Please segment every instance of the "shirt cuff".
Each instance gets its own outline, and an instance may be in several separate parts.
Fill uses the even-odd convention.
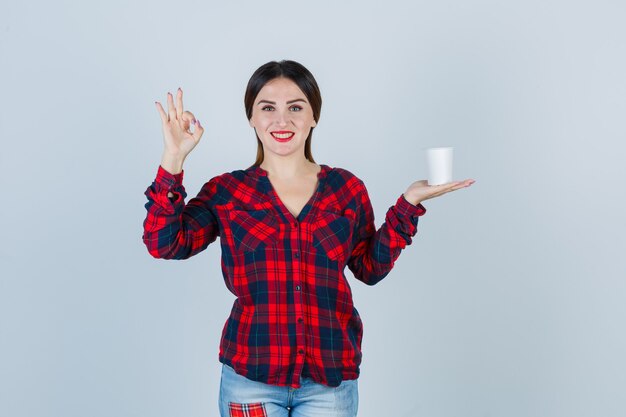
[[[414,205],[409,202],[405,199],[403,193],[398,199],[396,203],[396,208],[398,213],[403,215],[412,216],[421,216],[426,213],[426,209],[420,202],[418,205]]]
[[[156,183],[164,187],[168,190],[182,185],[184,170],[177,174],[172,174],[166,170],[160,165],[159,166],[156,178]]]

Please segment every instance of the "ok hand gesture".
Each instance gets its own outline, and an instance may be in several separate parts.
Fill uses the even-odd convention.
[[[168,93],[167,99],[168,105],[168,113],[165,112],[160,102],[155,102],[158,111],[162,121],[163,134],[165,146],[161,166],[172,174],[176,174],[182,171],[182,166],[185,159],[188,155],[198,143],[204,131],[200,123],[190,111],[183,111],[182,89],[178,88],[175,106],[174,99],[171,93]],[[194,126],[193,132],[189,129]]]

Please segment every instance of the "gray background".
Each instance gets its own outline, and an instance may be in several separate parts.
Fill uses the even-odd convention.
[[[255,155],[255,138],[245,119],[242,100],[246,82],[256,67],[270,60],[288,58],[303,62],[317,77],[325,101],[313,148],[316,161],[349,169],[366,182],[379,226],[385,213],[410,183],[425,176],[423,147],[446,144],[456,148],[455,178],[476,178],[474,187],[427,202],[415,242],[403,252],[391,274],[376,287],[366,287],[348,273],[365,326],[359,416],[485,417],[490,416],[624,416],[626,412],[625,194],[626,8],[623,1],[448,1],[182,2],[110,0],[106,2],[2,2],[0,9],[0,171],[0,416],[62,416],[217,416],[219,335],[233,299],[222,282],[219,244],[184,262],[152,260],[141,241],[145,191],[156,173],[163,145],[155,99],[164,102],[168,91],[184,88],[186,105],[207,128],[201,143],[187,159],[185,185],[191,198],[211,176],[251,165]]]

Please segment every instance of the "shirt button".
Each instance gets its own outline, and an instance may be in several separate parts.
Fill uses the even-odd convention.
[[[296,285],[295,288],[296,291],[300,291],[301,290],[301,286],[300,285]]]
[[[299,317],[297,321],[299,322],[297,323],[303,323],[303,318],[301,317]]]
[[[293,228],[297,228],[298,227],[298,223],[293,223],[292,226]]]
[[[303,353],[304,355],[304,350],[303,349],[299,349],[298,353],[302,355]]]
[[[295,256],[296,259],[299,259],[300,257],[300,255],[297,251],[294,256]]]

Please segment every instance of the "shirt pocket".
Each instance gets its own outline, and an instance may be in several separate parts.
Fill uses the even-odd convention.
[[[247,252],[274,245],[278,239],[279,231],[279,227],[278,222],[271,210],[266,208],[258,209],[246,209],[234,208],[229,211],[229,220],[235,247],[239,251]]]
[[[351,244],[353,229],[356,217],[354,211],[349,209],[343,212],[338,209],[330,208],[318,212],[318,216],[314,222],[313,237],[313,246],[318,253],[325,254],[330,260],[341,262],[347,258],[351,249]]]

